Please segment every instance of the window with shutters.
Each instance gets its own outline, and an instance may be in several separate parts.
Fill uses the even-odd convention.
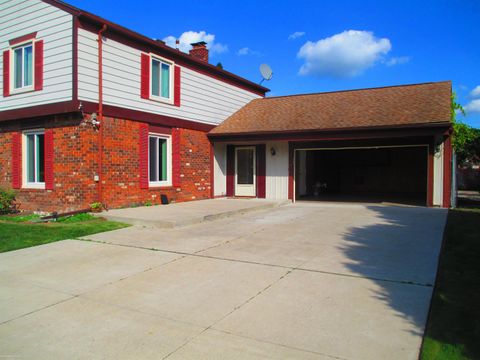
[[[45,135],[43,130],[41,131],[30,131],[24,132],[23,141],[23,170],[24,188],[45,188]]]
[[[149,186],[153,187],[158,186],[166,186],[171,185],[171,137],[166,135],[149,134],[148,154]]]
[[[36,32],[15,39],[9,40],[10,47],[3,52],[3,96],[5,97],[20,93],[43,90],[43,56],[44,42],[35,38]]]
[[[161,58],[151,56],[151,67],[150,86],[151,98],[163,101],[172,102],[173,100],[173,78],[172,74],[173,64]]]

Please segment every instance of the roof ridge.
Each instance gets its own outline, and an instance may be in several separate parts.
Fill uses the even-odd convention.
[[[391,88],[418,86],[435,84],[450,83],[451,85],[452,80],[444,80],[442,81],[438,81],[418,83],[398,85],[389,85],[376,87],[364,88],[353,89],[339,90],[319,92],[311,93],[295,94],[285,95],[273,96],[265,97],[261,99],[254,99],[257,100],[265,100],[283,98],[287,97],[308,96],[325,94],[340,93],[353,92],[369,90],[378,90]]]

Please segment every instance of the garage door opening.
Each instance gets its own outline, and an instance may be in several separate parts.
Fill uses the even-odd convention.
[[[322,201],[359,202],[379,202],[426,206],[427,196],[427,172],[428,150],[427,146],[397,147],[308,149],[297,149],[295,153],[295,200]]]

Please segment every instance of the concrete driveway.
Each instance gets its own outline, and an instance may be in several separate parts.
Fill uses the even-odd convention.
[[[0,254],[0,357],[16,357],[42,359],[386,359],[417,359],[428,310],[446,215],[445,210],[369,205],[338,205],[297,203],[272,210],[176,229],[153,229],[134,227],[91,236],[88,241],[71,240]]]

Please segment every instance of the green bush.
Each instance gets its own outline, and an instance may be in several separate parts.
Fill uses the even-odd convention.
[[[16,192],[14,190],[8,189],[1,189],[0,187],[0,214],[4,214],[13,212],[15,209],[14,205],[15,203]]]

